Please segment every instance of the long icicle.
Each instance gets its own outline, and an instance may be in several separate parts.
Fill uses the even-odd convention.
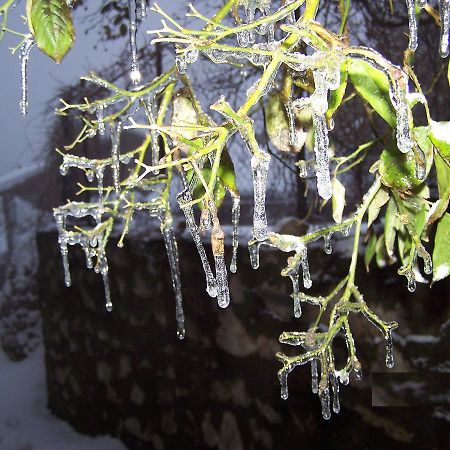
[[[136,35],[137,31],[136,3],[136,0],[128,0],[129,18],[129,37],[131,52],[131,67],[130,76],[131,80],[134,85],[139,85],[141,80],[141,76],[137,53]]]
[[[224,233],[218,222],[214,224],[211,236],[211,239],[213,254],[215,261],[216,274],[217,296],[218,305],[222,308],[226,308],[230,302],[230,297],[228,283],[226,266],[224,254]]]
[[[32,35],[27,35],[24,42],[20,48],[19,55],[21,62],[21,97],[20,106],[21,114],[25,116],[28,110],[28,64],[29,56],[31,49],[35,44],[35,41]]]
[[[230,271],[235,274],[237,270],[237,254],[239,242],[239,230],[240,208],[240,196],[236,194],[232,194],[232,225],[233,229],[232,230],[232,259],[230,265]]]
[[[251,165],[253,178],[254,192],[254,206],[253,229],[253,235],[254,239],[261,241],[265,240],[267,236],[267,220],[265,204],[268,170],[271,156],[261,152],[259,155],[254,155],[251,160]]]
[[[183,339],[185,336],[185,318],[183,308],[183,304],[181,288],[181,281],[179,263],[178,248],[173,229],[170,225],[162,225],[161,230],[164,240],[169,262],[174,293],[175,293],[176,311],[177,335],[179,339]]]

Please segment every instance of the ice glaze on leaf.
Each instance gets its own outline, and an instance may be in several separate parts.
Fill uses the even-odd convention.
[[[347,62],[345,62],[341,65],[340,86],[335,91],[330,91],[328,103],[328,109],[326,115],[327,118],[330,119],[342,103],[345,93],[347,86],[348,77],[347,66]]]
[[[75,42],[75,33],[72,21],[72,16],[71,11],[65,0],[28,0],[27,7],[28,23],[37,45],[42,52],[46,54],[59,64]]]
[[[361,60],[352,59],[348,61],[348,75],[358,94],[371,105],[374,110],[394,129],[396,125],[396,114],[389,95],[389,82],[387,76],[381,71],[375,68],[368,63]]]

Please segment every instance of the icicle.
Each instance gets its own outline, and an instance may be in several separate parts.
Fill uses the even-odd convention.
[[[137,31],[136,16],[136,0],[128,0],[129,18],[129,38],[131,50],[131,67],[130,76],[131,80],[134,85],[139,85],[141,80],[141,75],[137,56],[137,52],[136,35]]]
[[[286,114],[288,119],[289,129],[289,138],[291,146],[297,148],[299,145],[298,135],[297,130],[295,124],[295,115],[292,102],[292,98],[289,98],[285,106]]]
[[[323,236],[324,240],[324,250],[326,254],[330,255],[332,252],[331,238],[333,234],[334,233],[330,232]]]
[[[386,360],[385,360],[387,368],[392,369],[394,366],[393,348],[392,335],[390,330],[386,333],[385,337],[386,351]]]
[[[330,396],[328,384],[327,384],[326,388],[322,390],[319,394],[320,399],[322,408],[322,415],[325,420],[329,420],[331,418],[330,403]]]
[[[253,269],[258,269],[259,267],[259,251],[260,247],[263,242],[260,242],[256,240],[250,240],[248,244],[251,265]]]
[[[105,131],[105,126],[103,118],[104,114],[104,108],[101,104],[96,111],[97,121],[98,131],[100,135],[104,135]]]
[[[350,233],[353,223],[350,223],[350,224],[342,228],[340,231],[343,236],[348,237]]]
[[[420,8],[424,8],[427,4],[427,0],[418,0]]]
[[[281,393],[281,397],[283,400],[287,400],[289,395],[288,392],[288,379],[287,381],[288,376],[288,372],[282,371],[280,371],[278,375],[280,383]]]
[[[177,333],[178,339],[183,339],[185,336],[185,327],[184,323],[185,321],[181,288],[181,281],[179,265],[178,249],[174,233],[173,228],[169,226],[163,226],[162,232],[167,253],[170,267],[173,289],[175,294],[176,310]]]
[[[219,225],[215,225],[213,229],[211,238],[213,254],[214,255],[216,272],[217,296],[218,305],[222,308],[225,308],[229,305],[230,299],[226,266],[224,255],[224,233],[222,229]]]
[[[412,293],[415,292],[416,288],[416,280],[414,272],[411,270],[409,270],[404,273],[407,279],[407,285],[408,291]]]
[[[450,0],[440,0],[439,5],[441,25],[440,46],[440,54],[442,58],[446,58],[449,54],[449,45],[450,11]]]
[[[22,115],[26,116],[28,108],[28,63],[30,51],[35,43],[34,39],[32,35],[27,35],[19,51],[19,57],[21,61],[21,95],[20,108]]]
[[[152,153],[151,158],[152,162],[152,166],[157,166],[159,163],[159,155],[160,151],[159,142],[159,132],[154,128],[150,128],[151,140],[151,147]],[[147,100],[148,110],[148,115],[149,123],[152,127],[156,125],[156,100],[154,95],[149,95]],[[154,170],[151,172],[155,175],[159,174],[159,170]]]
[[[332,189],[329,168],[329,162],[328,149],[329,143],[327,126],[325,116],[314,113],[313,112],[314,135],[315,142],[314,143],[314,148],[316,164],[317,188],[319,195],[324,199],[330,199],[332,194]]]
[[[390,88],[390,95],[391,101],[396,111],[396,117],[397,121],[396,132],[397,147],[402,153],[407,153],[413,149],[413,142],[411,136],[411,132],[409,124],[409,112],[407,100],[408,88],[408,80],[406,76],[403,72],[400,72],[400,77]]]
[[[99,165],[95,168],[95,172],[97,179],[98,185],[99,203],[103,203],[103,181],[105,165]]]
[[[415,51],[418,45],[417,36],[417,22],[415,10],[415,0],[406,0],[408,13],[409,23],[409,48],[411,51]]]
[[[232,194],[232,228],[233,226],[232,233],[232,257],[230,265],[230,271],[235,274],[237,270],[237,254],[239,242],[239,230],[240,208],[240,199],[239,195]]]
[[[305,245],[304,247],[301,251],[301,263],[303,274],[303,284],[304,288],[309,289],[312,285],[312,281],[310,276],[308,259],[307,252],[307,248]]]
[[[333,410],[336,414],[340,412],[339,391],[339,386],[338,381],[335,374],[331,372],[330,377],[331,386],[332,394],[332,406]]]
[[[317,395],[319,387],[318,374],[318,363],[316,359],[311,360],[311,384],[312,392]]]
[[[146,0],[141,0],[140,3],[140,20],[142,21],[146,19],[147,15],[147,9]]]
[[[186,205],[193,200],[189,191],[185,191],[178,195],[178,202],[186,217],[186,225],[190,232],[198,251],[202,264],[205,273],[207,286],[206,289],[207,293],[212,297],[217,297],[217,288],[216,281],[213,275],[200,235],[199,230],[196,223],[192,206]]]
[[[99,267],[99,271],[102,276],[104,286],[105,294],[105,306],[108,312],[112,312],[113,306],[111,300],[110,287],[108,273],[109,270],[105,254],[104,253],[104,249],[99,249],[99,256],[98,254],[99,262],[98,260]]]
[[[116,193],[120,193],[120,155],[119,150],[121,134],[123,126],[121,119],[117,123],[116,128],[111,127],[112,151],[112,160],[113,178],[114,188]]]
[[[294,301],[294,305],[293,303],[294,309],[294,317],[296,318],[300,318],[302,314],[301,304],[300,297],[299,280],[298,273],[293,274],[289,275],[291,279],[293,287],[293,292],[292,297]]]
[[[71,278],[69,262],[68,257],[68,250],[67,241],[65,236],[66,232],[65,227],[65,219],[64,215],[55,211],[54,215],[56,220],[58,232],[59,237],[58,240],[60,246],[60,250],[62,258],[64,272],[65,284],[68,287],[70,287],[72,283]]]
[[[253,236],[255,240],[262,241],[267,238],[267,220],[265,204],[267,177],[270,160],[270,156],[264,153],[259,153],[261,154],[252,156],[251,162],[254,190],[254,205],[253,228]]]
[[[418,252],[419,257],[423,258],[424,264],[424,270],[425,274],[429,275],[432,274],[432,259],[430,255],[425,249],[424,247],[419,247]]]

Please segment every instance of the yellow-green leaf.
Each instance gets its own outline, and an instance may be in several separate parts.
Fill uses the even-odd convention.
[[[331,119],[334,114],[341,104],[343,100],[347,86],[348,75],[347,68],[347,62],[345,61],[341,66],[340,84],[338,89],[330,92],[329,96],[328,105],[328,109],[326,115],[327,119]]]
[[[28,23],[37,45],[42,52],[46,54],[58,63],[63,59],[74,43],[75,37],[71,11],[65,0],[28,0],[27,7]]]
[[[334,178],[332,188],[332,214],[334,219],[336,223],[342,223],[342,218],[343,212],[345,205],[345,188],[337,178]]]

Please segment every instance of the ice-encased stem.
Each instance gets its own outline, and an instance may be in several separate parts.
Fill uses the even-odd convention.
[[[239,242],[239,230],[240,208],[240,199],[239,195],[232,194],[232,257],[230,265],[230,271],[235,274],[237,270],[237,254]]]
[[[332,191],[329,167],[329,158],[328,154],[329,142],[327,125],[325,115],[319,115],[313,112],[314,140],[314,149],[316,165],[317,188],[319,196],[325,199],[331,199]]]
[[[172,284],[175,295],[176,311],[177,335],[179,339],[183,339],[185,336],[185,320],[183,308],[183,302],[181,288],[181,281],[179,263],[178,248],[173,229],[171,226],[164,226],[162,229],[162,233],[168,257],[171,274]]]
[[[418,45],[417,34],[417,20],[415,10],[415,6],[416,0],[406,0],[407,8],[408,12],[409,26],[409,48],[411,51],[415,51]]]
[[[440,44],[440,53],[441,57],[446,58],[449,54],[449,42],[450,20],[450,0],[439,0],[439,7],[441,23]]]
[[[217,297],[217,288],[216,281],[212,272],[201,238],[198,227],[196,223],[192,206],[188,203],[192,201],[192,197],[189,191],[183,191],[178,197],[179,204],[186,218],[186,225],[190,233],[197,248],[205,274],[207,283],[206,290],[211,297]]]
[[[253,155],[251,161],[254,191],[254,205],[253,228],[253,237],[255,240],[262,241],[267,238],[267,220],[265,203],[266,195],[268,170],[271,156],[264,153],[260,153],[257,155]]]
[[[129,37],[131,52],[131,65],[130,78],[134,85],[139,85],[141,80],[141,76],[137,54],[136,33],[137,33],[136,12],[136,0],[128,0],[129,18]]]
[[[212,249],[215,262],[217,294],[217,299],[219,307],[224,308],[228,306],[230,301],[227,273],[224,255],[224,234],[223,230],[218,223],[217,218],[213,228],[211,236]]]
[[[19,51],[19,57],[21,61],[21,91],[20,110],[22,115],[26,116],[28,109],[28,66],[29,56],[31,49],[35,43],[35,41],[32,35],[27,35]]]

